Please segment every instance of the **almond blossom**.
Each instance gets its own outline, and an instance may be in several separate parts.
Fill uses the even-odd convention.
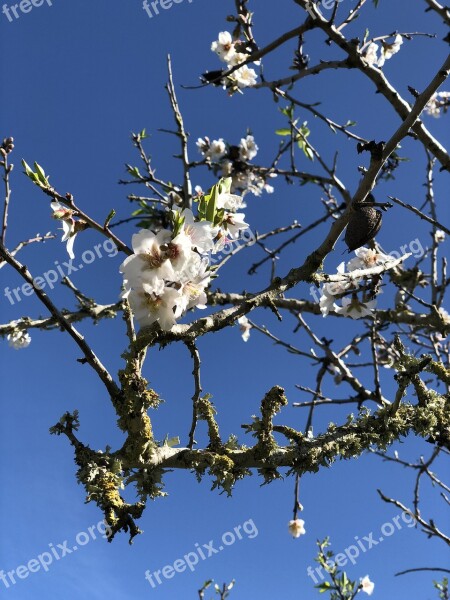
[[[323,316],[326,317],[332,308],[335,312],[337,307],[336,302],[336,297],[348,290],[352,285],[351,281],[342,280],[344,281],[337,282],[325,283],[322,288],[322,295],[319,300],[320,310]],[[341,262],[337,268],[337,273],[343,275],[345,272],[345,262]]]
[[[241,139],[239,147],[239,153],[241,161],[249,161],[256,157],[257,153],[259,149],[255,142],[254,136],[250,135],[247,135],[246,138]]]
[[[172,264],[167,255],[167,244],[170,242],[172,233],[168,230],[163,229],[156,234],[149,230],[142,230],[138,233],[132,236],[132,246],[134,254],[126,258],[120,267],[120,271],[124,276],[124,283],[126,288],[129,289],[137,282],[145,282],[157,286],[159,280],[170,279],[174,278],[174,272]]]
[[[73,217],[73,211],[60,203],[55,201],[50,204],[53,211],[52,217],[62,221],[62,225],[63,235],[61,239],[62,242],[66,242],[66,249],[70,258],[73,260],[75,257],[73,249],[75,238],[78,231],[77,228],[77,223]]]
[[[245,215],[244,213],[233,213],[229,212],[225,214],[224,219],[222,224],[226,231],[232,239],[237,239],[242,231],[249,228],[249,224],[244,221]]]
[[[171,287],[164,286],[156,291],[154,287],[146,283],[143,283],[141,289],[132,289],[128,297],[131,309],[142,328],[151,325],[157,321],[163,330],[170,330],[176,323],[176,318],[181,314],[182,300],[182,296],[179,291]]]
[[[378,54],[378,44],[371,42],[368,46],[364,54],[364,58],[367,63],[371,66],[377,66],[378,57],[377,52]]]
[[[346,297],[342,298],[342,306],[336,306],[335,312],[344,316],[348,316],[354,319],[358,319],[366,317],[373,317],[372,311],[376,306],[376,299],[366,302],[360,302],[355,294],[352,298]]]
[[[208,269],[208,261],[204,259],[202,261],[197,255],[193,255],[193,257],[197,256],[199,262],[195,266],[190,272],[190,275],[186,277],[181,286],[180,291],[182,298],[181,305],[184,311],[191,309],[191,308],[206,309],[207,301],[206,288],[209,286],[211,278],[211,273]]]
[[[384,65],[386,60],[390,59],[394,54],[398,53],[403,43],[403,39],[401,35],[396,35],[393,42],[390,44],[386,42],[382,41],[380,57],[378,57],[378,53],[379,45],[372,41],[367,47],[363,56],[367,63],[372,67],[377,67],[381,69]]]
[[[442,307],[441,306],[438,310],[440,316],[443,320],[446,325],[450,325],[450,314]]]
[[[184,232],[189,238],[193,247],[199,252],[203,254],[212,251],[214,244],[214,239],[218,232],[219,228],[214,226],[208,221],[196,221],[192,212],[190,209],[186,209],[180,214],[184,217],[183,230]],[[240,198],[238,195],[236,198]]]
[[[226,145],[223,139],[221,138],[218,140],[214,140],[210,142],[209,138],[205,137],[206,138],[198,138],[196,145],[200,153],[207,159],[215,161],[219,160],[226,154],[227,150]]]
[[[232,38],[231,34],[226,31],[218,33],[218,40],[213,42],[211,45],[211,50],[217,54],[220,59],[224,62],[229,63],[233,58],[236,52]]]
[[[441,116],[441,112],[446,113],[450,104],[450,92],[435,92],[427,104],[425,108],[425,112],[429,115],[438,118]]]
[[[237,84],[239,88],[251,87],[257,84],[257,75],[254,69],[250,68],[246,65],[244,65],[236,70],[232,75]]]
[[[350,260],[347,265],[349,271],[353,271],[361,269],[366,269],[380,265],[392,260],[391,257],[382,253],[365,247],[362,247],[355,250],[356,257]]]
[[[237,322],[240,328],[240,329],[242,336],[243,341],[246,342],[249,340],[250,336],[250,331],[252,328],[252,326],[246,316],[243,316],[238,318]]]
[[[378,61],[377,67],[381,68],[384,65],[385,61],[389,59],[400,50],[402,43],[403,45],[403,40],[402,36],[397,34],[394,39],[394,42],[390,44],[383,42],[382,43],[381,55]]]
[[[441,243],[445,241],[445,236],[446,238],[445,232],[441,230],[436,230],[434,234],[434,239],[436,243]]]
[[[235,211],[243,206],[243,200],[242,196],[237,195],[226,192],[219,194],[217,201],[217,207],[222,208],[229,211]]]
[[[305,521],[301,519],[296,519],[294,520],[290,520],[288,524],[289,533],[295,538],[298,538],[306,533],[306,531],[304,527]]]
[[[372,595],[375,585],[370,579],[368,575],[365,576],[365,577],[361,579],[360,584],[360,586],[361,590],[369,595]]]
[[[7,335],[7,339],[10,347],[16,350],[24,349],[30,345],[31,341],[31,336],[25,331],[20,330]]]

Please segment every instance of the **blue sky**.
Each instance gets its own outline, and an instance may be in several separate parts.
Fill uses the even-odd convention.
[[[1,77],[1,136],[15,136],[13,196],[10,214],[9,244],[56,228],[47,201],[20,172],[20,158],[43,165],[57,190],[73,193],[81,207],[100,221],[115,207],[120,219],[129,215],[128,190],[116,183],[124,174],[124,163],[139,164],[128,137],[145,126],[151,135],[147,146],[161,177],[179,182],[181,172],[175,139],[157,130],[174,126],[165,90],[167,53],[171,54],[180,105],[191,137],[190,153],[196,159],[195,141],[199,136],[222,137],[236,144],[250,127],[260,148],[260,165],[274,157],[279,139],[273,132],[284,124],[268,91],[250,92],[230,98],[220,89],[182,90],[180,85],[196,85],[199,73],[220,67],[209,47],[219,32],[227,28],[226,18],[235,3],[182,2],[150,19],[138,0],[52,1],[10,21],[0,13]],[[124,535],[109,545],[100,537],[7,589],[0,580],[0,597],[24,600],[40,598],[145,599],[196,598],[196,591],[208,577],[221,582],[237,579],[232,599],[266,598],[309,599],[318,597],[305,571],[315,556],[315,540],[330,535],[336,553],[373,532],[376,540],[384,523],[392,522],[400,511],[379,501],[375,488],[409,503],[412,486],[410,475],[369,455],[302,478],[301,495],[308,535],[293,541],[285,528],[293,506],[293,479],[262,487],[256,475],[238,484],[232,500],[210,491],[207,478],[199,485],[189,473],[171,473],[165,481],[169,496],[149,505],[139,525],[145,531],[130,548]],[[71,548],[77,535],[99,522],[101,515],[94,505],[84,505],[84,490],[76,484],[72,451],[65,439],[48,436],[48,430],[66,410],[80,410],[80,438],[94,448],[118,447],[123,439],[115,424],[115,415],[103,389],[89,368],[76,362],[79,353],[67,335],[54,331],[33,333],[30,348],[16,353],[1,343],[0,494],[0,570],[11,571],[67,540]],[[201,340],[203,388],[214,396],[223,438],[236,431],[243,444],[246,440],[239,426],[256,413],[262,396],[275,384],[283,385],[291,402],[306,400],[294,386],[313,382],[311,365],[254,334],[245,346],[236,327]],[[434,598],[429,573],[395,579],[394,572],[416,566],[443,566],[443,546],[404,524],[400,529],[359,558],[347,571],[354,580],[369,573],[376,586],[373,598]],[[358,133],[369,139],[388,139],[400,119],[360,74],[330,73],[303,81],[295,90],[304,102],[322,101],[322,109],[339,122],[358,121]],[[185,346],[150,351],[145,374],[166,402],[153,418],[156,437],[179,435],[185,443],[191,415],[192,367]],[[306,225],[319,215],[315,188],[290,186],[277,179],[274,194],[248,200],[247,216],[252,228],[261,232],[297,220]],[[386,74],[408,99],[407,84],[421,90],[443,61],[447,50],[445,43],[418,36],[385,66]],[[367,8],[363,22],[354,24],[348,33],[363,36],[366,25],[373,35],[421,30],[446,35],[438,19],[424,12],[421,2],[391,0],[390,10]],[[180,558],[250,520],[259,533],[243,539],[154,589],[144,578],[145,570],[156,571]],[[117,301],[121,256],[109,258],[107,254],[72,277],[78,286],[101,303]],[[423,148],[406,139],[403,153],[411,158],[395,181],[381,184],[377,196],[396,195],[417,205],[422,203],[425,168]],[[304,114],[312,130],[311,139],[328,161],[339,150],[339,177],[354,191],[358,181],[357,167],[363,160],[350,144]],[[78,326],[113,373],[123,365],[120,356],[126,345],[123,321],[118,320]],[[425,227],[396,206],[387,216],[379,240],[388,252],[417,239],[420,247],[430,243]],[[289,0],[256,6],[255,20],[261,46],[297,23],[298,11]],[[267,281],[268,265],[250,279],[245,273],[261,253],[254,247],[228,263],[220,278],[220,288],[232,291],[261,289]],[[47,314],[34,297],[25,297],[13,306],[3,297],[3,288],[21,285],[16,274],[5,268],[0,271],[0,320]],[[37,276],[68,259],[63,245],[57,240],[24,251],[20,257]],[[289,316],[281,328],[272,314],[261,312],[253,318],[307,350],[310,342],[301,334],[291,334],[295,324]],[[318,231],[289,249],[277,264],[280,275],[299,263],[318,238]],[[320,334],[344,341],[360,324],[309,318]],[[266,74],[286,75],[293,48],[292,44],[266,61]],[[315,32],[306,48],[313,61],[335,55]],[[412,459],[431,450],[429,445],[410,439],[396,449]],[[302,430],[307,414],[289,406],[278,420]],[[434,495],[425,487],[423,500],[438,523],[446,518]],[[345,417],[343,410],[332,412],[317,412],[316,431]],[[447,122],[427,119],[426,124],[444,143],[449,141]],[[91,231],[76,239],[77,254],[102,241]],[[51,296],[61,305],[74,307],[68,290],[57,285]],[[345,247],[341,241],[326,262],[327,272],[333,272]],[[196,172],[194,183],[206,188],[214,181],[207,172]],[[443,195],[448,183],[444,175],[436,177],[436,196]],[[394,390],[391,372],[382,375],[388,394]],[[135,229],[130,225],[119,230],[127,242]],[[290,293],[295,297],[309,295],[306,284]],[[448,206],[439,216],[448,219]],[[380,303],[389,303],[388,291]],[[371,373],[362,377],[370,385]]]

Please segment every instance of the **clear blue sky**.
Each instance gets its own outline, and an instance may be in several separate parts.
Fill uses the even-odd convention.
[[[166,54],[171,53],[180,104],[191,139],[191,157],[196,158],[195,140],[200,136],[222,137],[236,144],[250,127],[260,148],[259,163],[271,160],[279,140],[273,131],[284,124],[268,92],[251,92],[229,98],[220,88],[183,92],[179,84],[196,84],[200,73],[220,65],[209,49],[218,32],[227,28],[225,16],[233,11],[233,2],[183,1],[150,20],[138,0],[53,0],[10,22],[0,13],[1,81],[0,135],[14,135],[16,143],[9,244],[56,228],[46,199],[20,173],[20,158],[41,163],[60,192],[72,192],[81,206],[100,221],[115,207],[120,218],[128,215],[127,189],[116,184],[124,174],[124,162],[139,164],[129,140],[130,132],[146,128],[152,136],[147,147],[161,176],[179,182],[181,172],[174,138],[156,131],[173,125],[166,94]],[[256,598],[312,599],[318,597],[305,569],[314,562],[315,540],[330,534],[336,553],[372,532],[377,540],[382,526],[400,513],[377,498],[376,487],[409,503],[413,484],[408,474],[369,456],[302,478],[301,493],[307,535],[295,541],[286,533],[293,503],[293,479],[287,479],[262,488],[256,475],[237,485],[232,500],[210,491],[208,479],[199,484],[186,472],[166,476],[167,498],[149,505],[140,524],[145,533],[130,548],[124,535],[109,544],[99,538],[7,589],[0,580],[0,597],[15,600],[57,599],[196,598],[196,591],[208,577],[221,582],[237,579],[233,600]],[[82,440],[96,449],[122,444],[114,413],[102,387],[88,367],[75,362],[80,354],[66,334],[33,332],[30,348],[17,353],[2,342],[0,367],[2,406],[0,421],[0,570],[10,571],[67,540],[71,549],[76,536],[102,519],[95,505],[84,505],[84,490],[76,484],[72,451],[65,438],[50,437],[48,430],[66,410],[80,410]],[[294,384],[313,385],[311,366],[254,334],[245,346],[235,327],[201,341],[203,388],[213,394],[224,438],[234,431],[245,442],[239,426],[256,413],[263,394],[275,384],[283,385],[291,402],[305,400]],[[376,586],[373,598],[402,600],[435,598],[429,573],[395,579],[394,572],[416,566],[445,566],[443,546],[406,525],[362,556],[347,571],[354,580],[369,573]],[[338,121],[357,120],[363,137],[386,140],[400,120],[358,73],[328,73],[300,83],[295,93],[305,101],[323,101],[323,109]],[[156,437],[179,435],[186,442],[193,389],[190,360],[183,346],[150,352],[145,374],[166,402],[153,418]],[[316,217],[318,192],[312,187],[287,186],[279,179],[273,195],[249,199],[247,216],[252,228],[262,232],[297,219],[306,225]],[[446,44],[418,37],[386,64],[385,72],[408,98],[407,84],[421,90],[445,58]],[[368,8],[365,21],[352,26],[352,35],[363,36],[366,25],[374,35],[421,30],[446,35],[437,18],[423,12],[422,1],[392,0],[388,11]],[[144,578],[145,570],[156,571],[190,552],[251,519],[259,532],[253,539],[244,538],[199,565],[194,572],[180,573],[154,590]],[[114,302],[119,294],[121,257],[102,258],[72,277],[82,290],[102,303]],[[356,166],[366,159],[355,154],[354,146],[301,115],[312,127],[311,139],[329,161],[337,148],[341,152],[339,176],[352,191],[358,180]],[[407,140],[404,153],[413,159],[394,182],[380,186],[380,197],[390,194],[421,204],[425,171],[423,149]],[[122,366],[120,355],[126,344],[122,320],[78,327],[113,372]],[[262,45],[298,23],[298,9],[288,0],[255,4],[258,40]],[[430,242],[425,228],[398,207],[389,212],[379,241],[389,251],[418,238],[424,247]],[[225,267],[219,286],[229,291],[258,290],[267,282],[267,269],[249,280],[246,269],[261,252],[254,248]],[[22,284],[10,269],[0,270],[0,320],[47,314],[33,296],[11,306],[2,289]],[[21,258],[37,276],[68,258],[62,243],[55,241],[22,252]],[[315,319],[318,333],[341,341],[360,326],[352,322]],[[298,263],[319,237],[317,232],[289,250],[279,263],[279,275]],[[295,324],[288,319],[282,329],[266,311],[253,317],[308,350],[307,338],[291,333]],[[293,45],[267,60],[267,74],[286,75]],[[314,34],[306,49],[314,61],[332,54],[319,34]],[[302,430],[307,415],[289,406],[278,420]],[[432,447],[411,439],[397,448],[402,455],[414,458]],[[448,121],[427,119],[428,126],[448,144]],[[77,254],[101,241],[91,231],[76,240]],[[69,308],[74,303],[66,288],[53,290],[53,299]],[[441,506],[424,490],[431,516],[445,521]],[[316,431],[345,414],[318,412]],[[331,273],[341,260],[342,242],[325,267]],[[207,188],[212,182],[210,174],[197,172],[195,183]],[[393,392],[392,373],[383,373],[387,392]],[[439,177],[435,193],[443,195],[445,177]],[[120,235],[129,241],[133,226],[123,227]],[[370,386],[373,378],[368,372],[362,379]],[[292,293],[307,295],[306,285]]]

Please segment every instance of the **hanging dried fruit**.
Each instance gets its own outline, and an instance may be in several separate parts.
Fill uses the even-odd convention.
[[[382,212],[374,209],[375,208],[362,206],[355,209],[348,224],[345,237],[345,243],[347,244],[349,252],[357,249],[363,246],[375,237],[381,227],[382,221]]]
[[[386,210],[392,207],[392,203],[377,203],[372,195],[368,195],[368,202],[361,202],[356,204],[353,209],[347,228],[345,236],[345,242],[348,247],[348,252],[358,249],[373,239],[380,229],[382,224],[382,212],[373,208],[376,206]]]

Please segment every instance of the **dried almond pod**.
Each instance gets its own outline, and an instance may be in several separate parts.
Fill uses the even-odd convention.
[[[348,247],[348,253],[363,246],[375,237],[381,227],[382,221],[382,215],[381,211],[377,210],[370,206],[364,206],[364,204],[360,204],[353,211],[348,224],[345,236],[345,242]]]

